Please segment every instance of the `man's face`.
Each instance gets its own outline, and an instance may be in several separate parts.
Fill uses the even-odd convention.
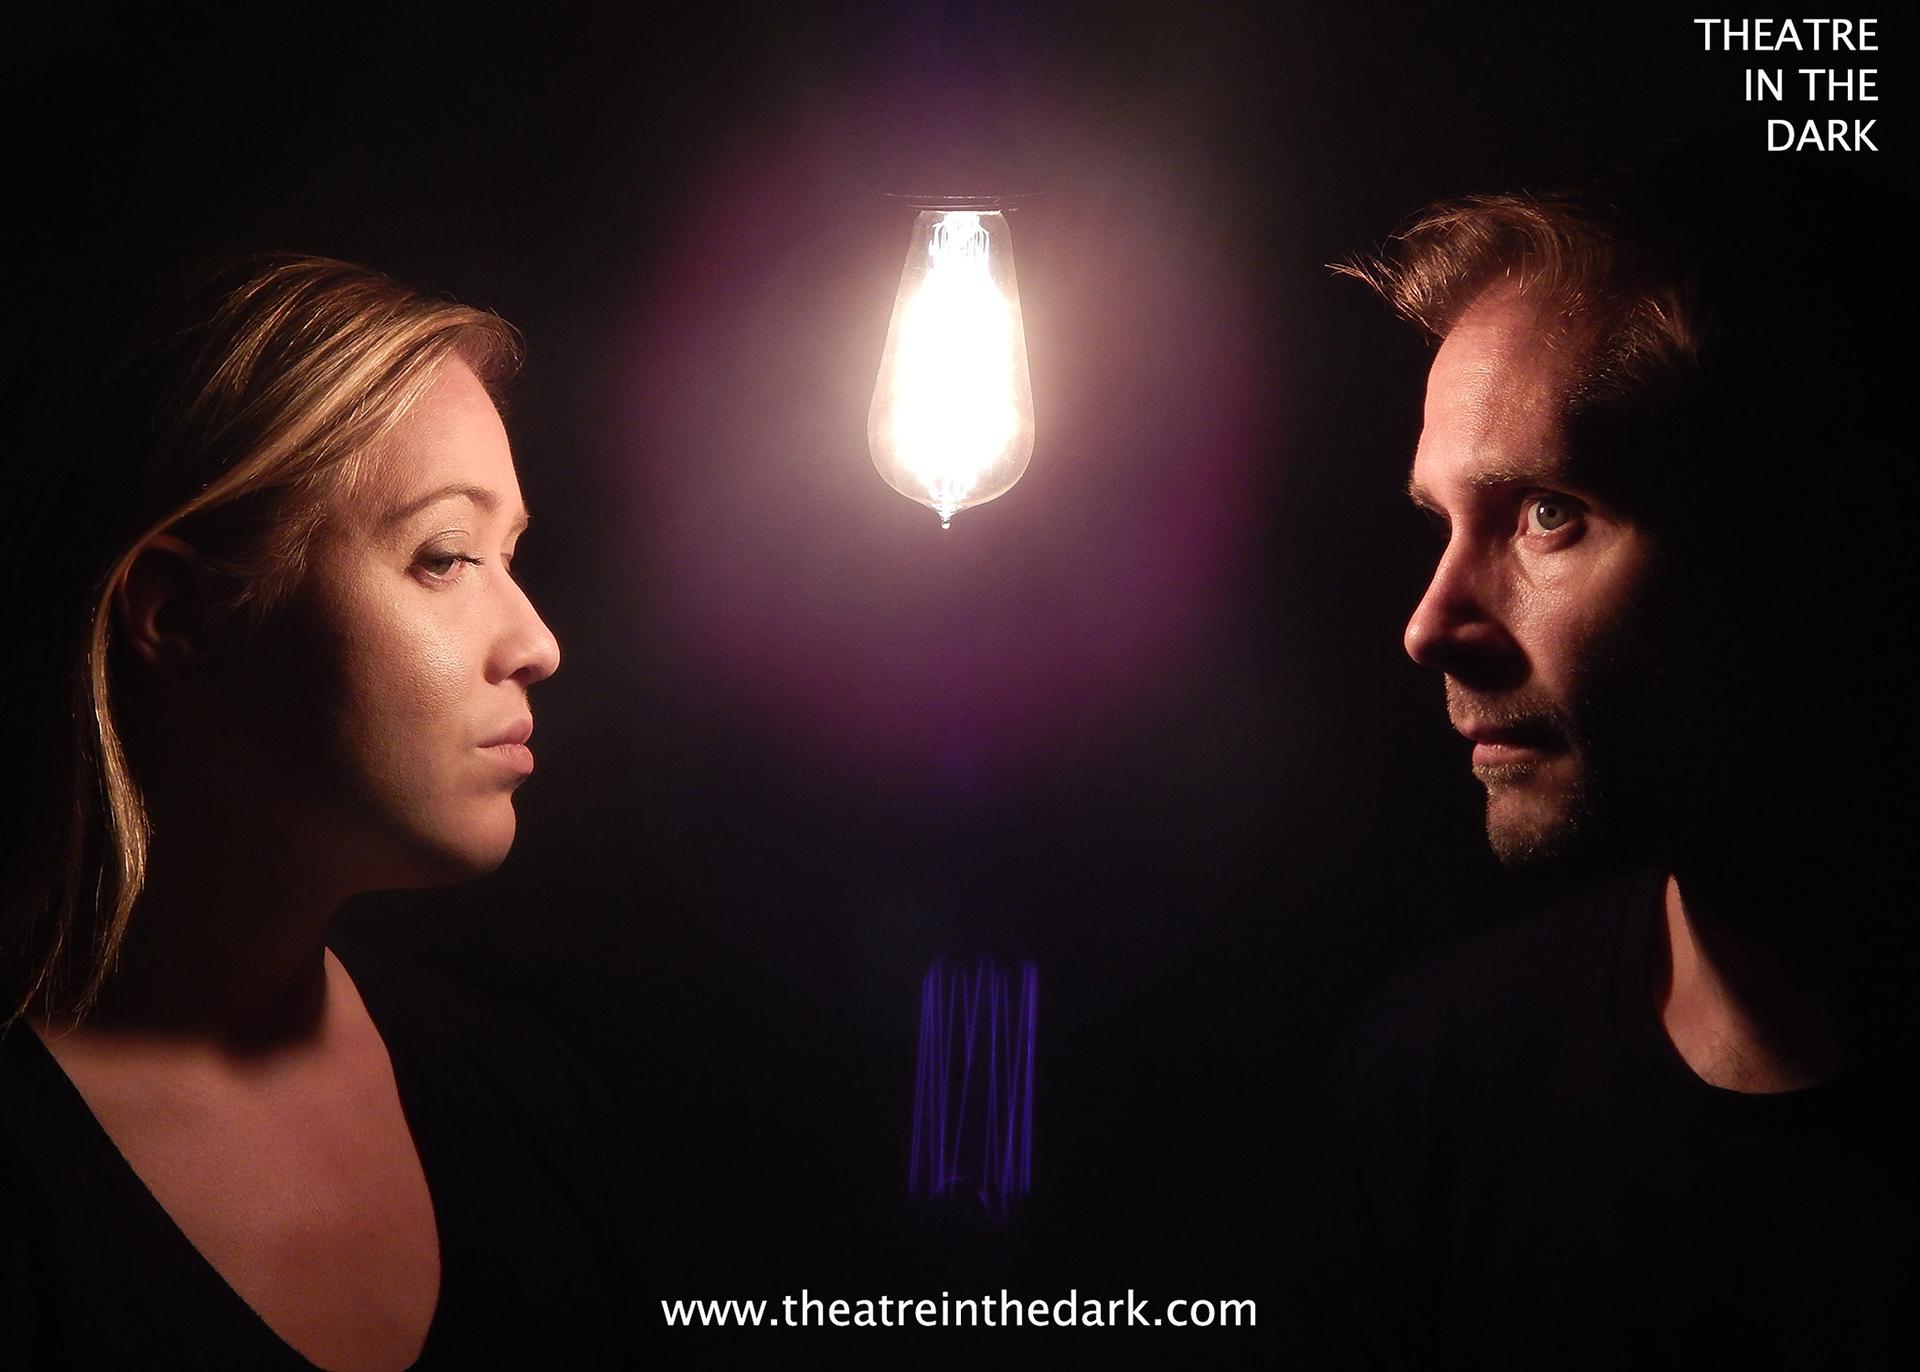
[[[1585,348],[1549,335],[1536,311],[1511,293],[1487,294],[1468,310],[1442,344],[1431,369],[1409,494],[1445,528],[1447,541],[1429,585],[1406,627],[1404,645],[1414,661],[1442,672],[1453,726],[1473,743],[1472,769],[1487,791],[1487,837],[1503,864],[1537,870],[1575,858],[1644,815],[1646,756],[1656,751],[1655,664],[1647,605],[1656,551],[1647,532],[1569,462],[1564,403]]]

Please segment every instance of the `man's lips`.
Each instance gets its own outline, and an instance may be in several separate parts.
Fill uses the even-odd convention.
[[[1473,767],[1497,766],[1533,760],[1564,749],[1564,741],[1559,732],[1543,721],[1526,721],[1496,725],[1472,721],[1455,721],[1455,729],[1473,743],[1472,762]]]

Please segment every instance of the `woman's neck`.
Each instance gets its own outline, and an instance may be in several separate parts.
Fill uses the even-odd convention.
[[[180,842],[178,834],[154,862],[131,916],[118,961],[85,1025],[89,1033],[194,1040],[235,1053],[250,1054],[294,1046],[318,1032],[328,1003],[325,947],[332,916],[347,893],[331,889],[324,873],[305,871],[284,852],[261,845],[197,845]],[[56,1033],[73,1027],[55,1018],[43,1026]]]

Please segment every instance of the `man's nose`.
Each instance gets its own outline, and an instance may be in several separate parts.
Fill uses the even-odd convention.
[[[1497,600],[1487,583],[1496,573],[1473,558],[1471,548],[1454,545],[1444,553],[1425,592],[1405,627],[1403,642],[1408,655],[1418,664],[1444,673],[1469,685],[1488,689],[1516,684],[1525,674],[1525,656],[1499,615]]]

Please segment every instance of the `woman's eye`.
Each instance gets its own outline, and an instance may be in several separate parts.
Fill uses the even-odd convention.
[[[1575,504],[1563,498],[1547,496],[1534,498],[1528,504],[1526,518],[1528,532],[1535,534],[1548,534],[1563,528],[1577,518],[1579,511]]]
[[[416,564],[436,580],[452,580],[456,575],[456,568],[462,565],[480,565],[481,559],[460,553],[431,553],[422,556]]]

